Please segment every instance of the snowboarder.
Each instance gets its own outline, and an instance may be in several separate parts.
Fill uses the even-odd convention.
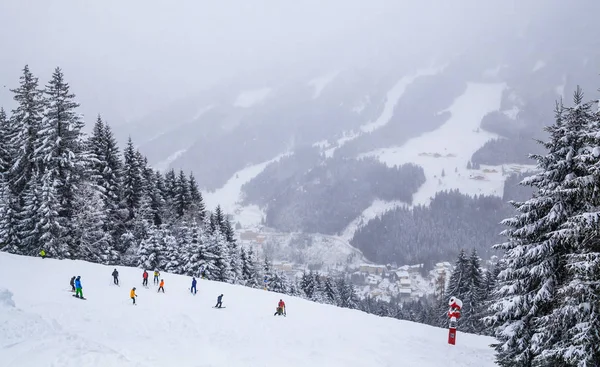
[[[284,301],[281,298],[276,309],[274,316],[278,315],[282,315],[286,316],[285,305]]]
[[[148,273],[145,269],[143,275],[143,286],[147,287],[148,285]]]
[[[115,268],[113,272],[112,273],[113,278],[114,282],[115,285],[119,285],[118,274],[118,272],[116,268]]]
[[[82,298],[84,298],[82,292],[82,287],[81,283],[80,276],[76,276],[78,277],[75,280],[75,284],[76,292],[75,297]]]
[[[217,301],[217,305],[216,303],[215,308],[222,308],[222,302],[223,294],[222,294],[218,296]]]
[[[44,249],[43,249],[39,252],[39,256],[40,255],[42,259],[45,259],[46,255],[46,253]]]
[[[204,270],[202,270],[201,276],[202,274],[202,279],[206,279],[206,271]]]
[[[196,284],[197,286],[197,281],[195,277],[193,277],[192,284],[191,288],[190,289],[191,293],[195,294],[197,293]]]
[[[70,281],[70,286],[71,284],[72,290],[70,291],[74,292],[76,291],[75,284],[75,282],[76,276],[73,276]]]
[[[164,294],[164,279],[161,279],[160,284],[158,290],[158,292],[160,292],[161,288]]]
[[[137,297],[136,292],[135,294],[136,289],[137,288],[133,287],[130,293],[130,298],[132,299],[134,306],[136,303],[135,298]]]
[[[160,274],[156,269],[154,272],[154,284],[158,284],[159,282],[159,278]]]

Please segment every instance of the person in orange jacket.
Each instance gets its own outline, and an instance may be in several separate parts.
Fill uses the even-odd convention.
[[[164,294],[164,279],[161,279],[158,290],[158,292],[160,292],[161,288]]]
[[[136,289],[134,286],[130,292],[130,298],[132,299],[134,306],[136,303],[135,298],[137,297],[136,292],[135,294]]]

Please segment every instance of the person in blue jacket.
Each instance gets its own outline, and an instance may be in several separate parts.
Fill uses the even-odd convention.
[[[75,281],[75,285],[76,291],[75,296],[79,298],[83,298],[81,281],[79,276],[78,275]]]
[[[194,277],[193,276],[192,285],[190,289],[191,293],[196,294],[197,292],[196,286],[197,282],[196,278]]]

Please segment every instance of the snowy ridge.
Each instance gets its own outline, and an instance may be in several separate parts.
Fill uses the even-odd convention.
[[[400,165],[406,163],[414,163],[423,167],[427,180],[413,197],[413,205],[427,205],[437,192],[445,190],[458,189],[464,194],[473,195],[483,194],[502,196],[505,178],[502,172],[502,167],[482,166],[480,170],[467,170],[466,167],[474,152],[497,135],[479,129],[481,120],[487,113],[499,110],[503,91],[505,87],[504,83],[485,84],[479,83],[469,83],[467,89],[447,110],[452,113],[450,119],[438,129],[409,140],[400,147],[380,149],[360,156],[374,156],[389,166]],[[530,170],[535,166],[517,165],[504,165],[504,169],[510,171]]]
[[[315,88],[313,96],[313,100],[314,99],[318,98],[327,85],[331,83],[340,72],[341,71],[334,71],[329,73],[310,80],[307,84]]]
[[[264,101],[271,92],[271,88],[266,87],[264,88],[256,89],[252,90],[244,91],[239,94],[234,103],[234,107],[248,108],[253,106],[259,103]]]
[[[426,367],[451,366],[494,367],[493,350],[488,346],[494,339],[458,332],[456,346],[447,345],[447,329],[370,315],[359,311],[319,304],[293,297],[283,296],[287,307],[287,318],[272,316],[280,294],[221,283],[199,280],[197,296],[189,294],[190,277],[161,273],[165,283],[165,293],[157,294],[155,285],[147,289],[141,286],[141,269],[119,267],[121,287],[112,285],[111,267],[77,261],[30,258],[0,253],[0,286],[14,293],[14,306],[0,303],[0,366],[39,367],[62,366],[72,367],[145,366],[267,367],[324,366],[333,367],[396,366],[400,355],[404,365]],[[67,281],[74,275],[81,275],[85,301],[72,298]],[[47,282],[33,292],[23,285],[42,278]],[[128,294],[132,286],[137,286],[138,306],[132,306]],[[225,309],[213,310],[217,295],[222,293]]]
[[[354,219],[344,230],[340,235],[341,238],[346,241],[350,241],[353,237],[356,231],[367,224],[371,220],[383,214],[388,211],[400,206],[406,205],[407,204],[400,201],[394,201],[388,202],[377,199],[376,198],[371,205],[362,212],[360,216]]]
[[[418,78],[422,76],[434,75],[442,71],[446,66],[440,67],[431,67],[417,70],[414,74],[402,77],[387,93],[386,100],[383,110],[379,117],[375,121],[371,121],[361,126],[359,132],[344,132],[343,137],[337,140],[337,144],[324,152],[327,157],[332,157],[336,149],[342,146],[349,141],[353,140],[365,133],[370,133],[384,126],[389,122],[393,115],[394,109],[396,105],[403,95],[407,87]],[[362,110],[359,105],[355,111],[359,112]]]
[[[169,169],[169,165],[179,157],[187,151],[187,147],[186,149],[182,149],[175,152],[165,159],[153,165],[153,168],[163,173],[167,171]]]
[[[207,105],[209,106],[205,106],[198,109],[196,113],[192,118],[191,120],[194,121],[198,119],[207,112],[214,108],[214,105]]]
[[[283,157],[289,155],[289,153],[284,153],[270,160],[250,166],[236,172],[227,182],[223,187],[213,192],[209,192],[203,193],[204,200],[207,209],[214,210],[218,204],[220,205],[225,214],[234,214],[235,221],[239,221],[247,225],[254,225],[259,223],[263,215],[261,210],[256,206],[252,206],[244,208],[239,204],[241,197],[241,187],[246,183],[253,179],[265,169],[267,165],[278,160]]]

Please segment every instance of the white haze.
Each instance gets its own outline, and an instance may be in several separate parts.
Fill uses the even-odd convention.
[[[273,79],[282,75],[315,73],[352,66],[374,67],[398,62],[450,55],[466,47],[492,47],[505,28],[524,28],[530,21],[560,13],[560,1],[492,0],[488,1],[402,0],[235,0],[215,1],[193,0],[166,1],[152,0],[104,0],[100,1],[64,0],[0,0],[0,104],[9,109],[13,106],[9,89],[16,86],[23,66],[27,63],[44,84],[56,66],[62,67],[88,121],[101,113],[116,125],[141,116],[155,108],[221,81],[259,75]]]

